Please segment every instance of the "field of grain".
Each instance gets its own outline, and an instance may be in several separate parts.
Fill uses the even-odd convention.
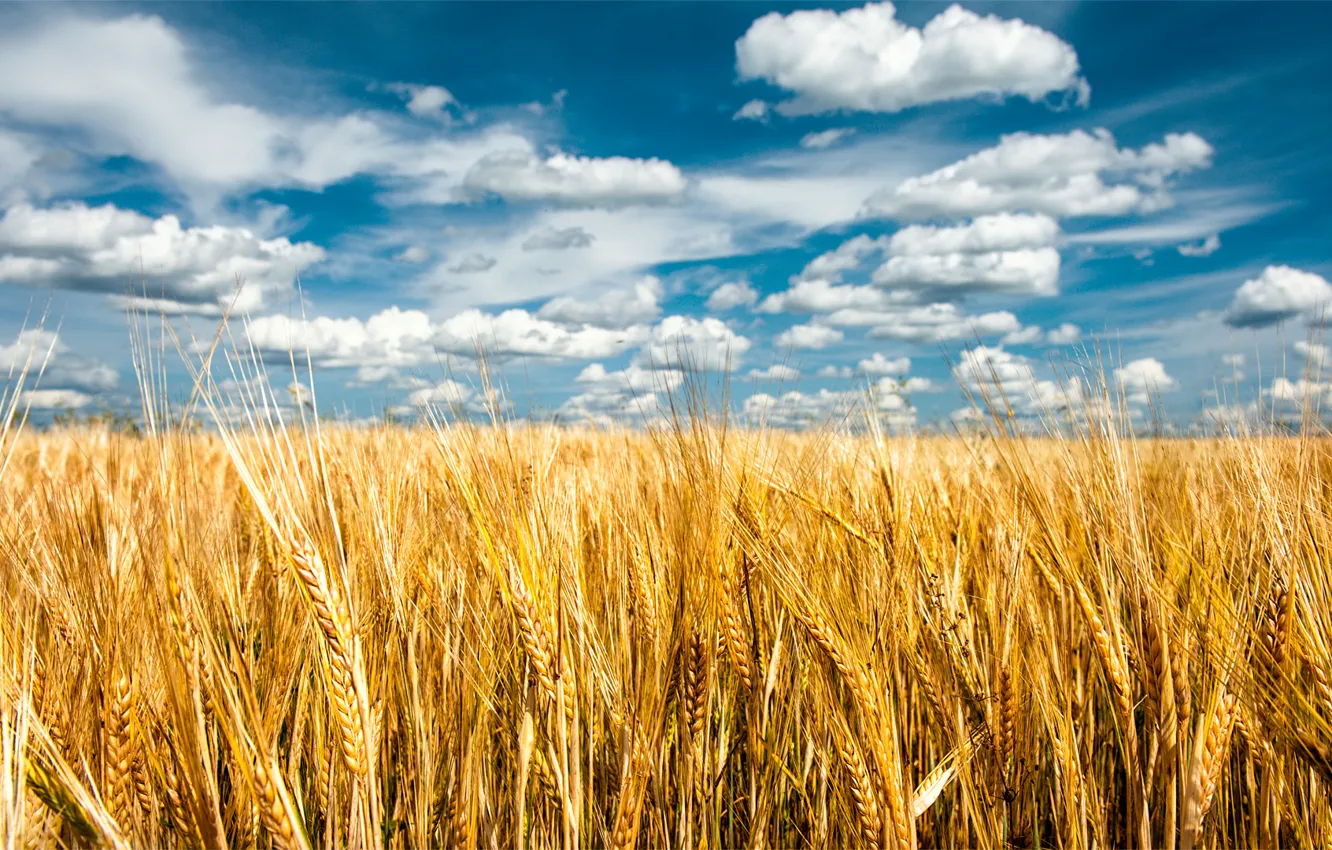
[[[683,423],[657,429],[592,432],[533,426],[234,431],[126,436],[95,429],[11,432],[0,492],[3,764],[0,839],[4,847],[880,847],[1314,847],[1332,842],[1332,459],[1323,440],[1257,437],[1194,441],[796,435]]]

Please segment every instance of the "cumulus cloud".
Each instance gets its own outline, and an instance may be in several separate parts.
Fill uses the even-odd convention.
[[[1078,341],[1081,337],[1081,330],[1077,325],[1070,323],[1062,323],[1058,328],[1052,329],[1047,333],[1046,338],[1047,342],[1053,345],[1069,345]]]
[[[1320,318],[1320,313],[1332,306],[1332,286],[1320,275],[1281,265],[1266,267],[1259,277],[1245,282],[1236,292],[1225,314],[1226,323],[1234,327],[1260,327],[1301,316],[1312,321]]]
[[[557,153],[543,159],[527,151],[498,151],[482,158],[468,171],[463,180],[464,189],[475,196],[493,194],[513,202],[541,201],[575,205],[618,205],[659,203],[679,197],[686,189],[686,180],[678,168],[669,162],[659,159],[634,159],[623,157],[596,158]]]
[[[811,149],[825,149],[854,134],[855,130],[851,128],[831,128],[826,130],[807,134],[801,138],[799,143],[802,148]]]
[[[681,370],[663,369],[650,369],[635,365],[631,365],[622,370],[609,371],[600,363],[592,363],[585,367],[574,380],[589,391],[600,392],[637,392],[672,391],[683,382],[684,374]]]
[[[116,370],[100,360],[79,354],[69,348],[58,332],[39,329],[28,329],[20,332],[11,345],[0,344],[0,375],[15,376],[27,368],[27,386],[37,384],[43,391],[84,391],[88,393],[98,393],[115,389],[119,385],[120,375]],[[52,405],[60,407],[78,407],[83,405]]]
[[[1134,404],[1149,404],[1153,395],[1177,389],[1178,384],[1166,371],[1162,363],[1154,358],[1143,358],[1129,363],[1114,370],[1115,380],[1123,391],[1127,400]]]
[[[870,358],[860,360],[857,366],[857,373],[873,377],[881,377],[903,375],[910,371],[911,361],[909,357],[886,358],[880,353],[876,352]]]
[[[172,214],[155,219],[108,205],[90,207],[81,203],[69,203],[42,209],[23,204],[10,207],[0,219],[0,282],[119,294],[146,289],[147,294],[189,311],[214,312],[231,303],[239,280],[244,284],[235,306],[242,311],[258,308],[275,293],[289,292],[298,273],[324,259],[323,249],[309,243],[293,243],[285,238],[264,239],[247,228],[219,226],[187,228]]]
[[[1002,337],[1001,343],[1005,345],[1031,345],[1040,342],[1043,338],[1044,334],[1039,326],[1031,325],[1008,333]]]
[[[1204,139],[1192,133],[1166,135],[1162,143],[1152,143],[1139,150],[1120,149],[1109,130],[1099,129],[1090,133],[1078,129],[1067,134],[1043,135],[1022,132],[1003,136],[999,144],[927,174],[905,180],[894,188],[874,193],[866,202],[863,215],[911,219],[986,215],[1005,212],[1039,213],[1058,218],[1086,216],[1115,216],[1160,210],[1174,203],[1167,186],[1171,176],[1210,166],[1213,149]]]
[[[793,390],[777,396],[767,393],[756,393],[748,397],[742,407],[742,414],[752,422],[778,427],[803,428],[838,421],[853,425],[861,424],[867,414],[876,417],[882,426],[893,428],[909,428],[916,423],[916,411],[901,394],[900,389],[894,382],[885,379],[867,391],[859,390],[836,391],[823,388],[808,394]]]
[[[1293,381],[1284,377],[1278,377],[1273,379],[1268,389],[1263,394],[1275,401],[1291,405],[1323,405],[1332,399],[1332,383],[1303,377]]]
[[[667,317],[651,329],[648,342],[638,354],[637,364],[654,368],[692,368],[708,371],[722,371],[737,367],[752,344],[747,338],[736,333],[719,319],[709,317],[700,319],[685,316],[675,315]]]
[[[797,281],[787,290],[767,296],[758,306],[759,313],[827,313],[841,310],[886,311],[892,306],[892,296],[880,288],[869,286],[834,285],[823,279]]]
[[[797,380],[800,376],[800,372],[796,369],[785,364],[774,364],[765,369],[753,369],[748,372],[746,377],[752,380],[780,382],[789,382]]]
[[[1012,294],[1051,295],[1057,293],[1060,256],[1055,248],[1042,248],[969,254],[964,253],[898,256],[890,258],[874,273],[873,282],[881,286],[939,288],[1001,292]]]
[[[438,118],[447,115],[447,107],[459,105],[457,101],[450,91],[440,86],[398,83],[387,87],[402,96],[410,113],[418,117],[427,118]]]
[[[841,341],[845,335],[840,331],[827,326],[811,324],[800,324],[792,326],[778,335],[774,341],[777,346],[784,348],[807,349],[822,349]]]
[[[1218,234],[1211,234],[1199,243],[1187,243],[1179,245],[1177,249],[1180,254],[1187,257],[1207,257],[1219,250],[1222,245]]]
[[[685,378],[685,373],[672,369],[646,369],[634,364],[612,372],[598,362],[586,366],[575,380],[581,391],[568,398],[559,408],[559,415],[574,420],[589,420],[605,424],[627,418],[649,418],[661,413],[659,398],[677,388]]]
[[[401,310],[395,306],[382,311],[363,321],[357,318],[293,318],[283,315],[264,316],[252,319],[246,325],[247,336],[258,351],[278,355],[285,360],[291,353],[302,359],[307,353],[314,364],[329,368],[358,367],[364,369],[374,367],[394,369],[419,365],[428,361],[434,352],[432,341],[434,330],[428,316],[423,311]]]
[[[1001,336],[1021,329],[1021,324],[1015,315],[1007,311],[996,311],[970,316],[953,303],[938,303],[903,310],[888,315],[844,316],[835,313],[823,318],[828,323],[851,320],[876,323],[868,333],[869,338],[897,340],[920,343]]]
[[[520,309],[510,309],[494,315],[470,308],[438,324],[433,341],[442,350],[464,355],[474,354],[478,347],[486,354],[528,356],[559,359],[601,359],[615,356],[645,341],[648,335],[647,326],[637,325],[621,329],[611,329],[586,325],[569,325],[540,318]]]
[[[874,253],[884,250],[888,244],[888,240],[881,238],[876,239],[862,234],[845,241],[836,248],[817,257],[809,263],[793,281],[802,281],[823,280],[833,283],[840,282],[844,273],[857,269]]]
[[[595,237],[580,226],[572,226],[563,228],[547,227],[534,233],[522,242],[522,251],[555,251],[580,248],[587,248],[593,245]]]
[[[629,418],[650,418],[660,413],[660,397],[671,392],[683,382],[684,374],[680,370],[665,369],[655,370],[632,365],[623,370],[609,371],[601,363],[593,363],[584,368],[575,380],[580,385],[581,391],[567,399],[560,408],[560,415],[574,419],[590,419],[595,422],[609,422]]]
[[[409,395],[408,399],[410,404],[417,407],[425,407],[433,405],[454,406],[463,404],[471,399],[474,394],[470,388],[451,379],[446,379],[431,386],[416,390]]]
[[[94,401],[95,397],[86,393],[74,390],[60,389],[37,389],[24,391],[19,394],[19,404],[38,410],[71,410],[83,408]]]
[[[953,4],[918,30],[897,20],[894,5],[885,1],[839,13],[827,10],[804,10],[785,15],[774,12],[757,19],[736,43],[737,70],[741,79],[762,79],[796,95],[776,107],[788,116],[843,110],[895,112],[921,104],[977,97],[1019,95],[1035,102],[1055,92],[1068,92],[1084,103],[1090,93],[1073,48],[1052,34],[1020,20],[978,15]]]
[[[911,394],[916,393],[931,393],[941,391],[941,388],[930,379],[925,377],[916,376],[907,378],[899,383],[903,393]]]
[[[1296,341],[1293,346],[1304,360],[1304,369],[1307,374],[1318,375],[1324,373],[1325,367],[1332,352],[1327,345],[1305,341]],[[1245,363],[1244,355],[1240,354],[1223,356],[1223,362],[1241,368]]]
[[[581,301],[567,297],[557,297],[543,305],[536,314],[539,319],[572,324],[592,325],[603,328],[621,329],[652,322],[660,313],[659,303],[662,293],[661,283],[657,278],[648,276],[638,281],[632,288],[616,290],[606,293],[594,301]]]
[[[982,346],[964,351],[952,370],[955,380],[962,386],[982,399],[997,404],[1004,402],[1022,411],[1031,412],[1066,409],[1079,402],[1083,396],[1080,383],[1062,384],[1052,380],[1038,378],[1031,360],[998,347]]]
[[[844,366],[832,365],[831,364],[820,368],[816,374],[821,378],[850,379],[854,373],[852,367],[843,365]]]
[[[708,310],[715,312],[724,312],[741,307],[747,307],[756,305],[758,294],[748,282],[727,282],[716,288],[709,296],[705,305]]]
[[[1000,213],[978,217],[967,225],[943,227],[923,225],[912,225],[901,229],[888,240],[888,252],[896,256],[920,256],[958,254],[976,254],[1044,248],[1055,244],[1060,234],[1058,223],[1046,215]]]

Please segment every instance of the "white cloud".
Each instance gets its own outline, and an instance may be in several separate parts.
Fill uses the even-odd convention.
[[[1001,344],[1006,345],[1031,345],[1040,342],[1044,336],[1040,326],[1032,325],[1012,331],[1003,336],[1001,340]]]
[[[1058,223],[1048,216],[1023,214],[1000,213],[978,217],[966,225],[945,227],[913,225],[901,229],[889,239],[888,252],[896,256],[916,256],[989,253],[1045,248],[1055,244],[1060,234]]]
[[[524,310],[512,309],[493,315],[470,308],[438,324],[435,333],[435,343],[443,350],[463,355],[473,355],[479,347],[486,355],[513,355],[563,359],[596,359],[612,357],[645,341],[648,335],[647,326],[637,325],[622,329],[607,329],[589,325],[571,326],[536,317]]]
[[[648,323],[656,319],[660,312],[659,302],[662,294],[661,282],[656,277],[644,277],[630,289],[618,289],[606,293],[595,301],[580,301],[567,297],[558,297],[548,302],[540,308],[536,315],[540,319],[570,324],[590,325],[602,328],[621,329]]]
[[[985,414],[980,408],[973,406],[955,409],[948,418],[953,422],[959,424],[978,424],[982,422],[987,418]]]
[[[436,118],[447,115],[446,107],[459,105],[451,92],[441,86],[408,84],[396,84],[388,87],[405,98],[408,111],[415,116],[425,118]]]
[[[470,388],[451,379],[446,379],[434,385],[411,392],[408,398],[410,404],[417,407],[426,407],[432,405],[455,406],[460,405],[470,400],[474,394]]]
[[[950,254],[902,256],[892,257],[876,270],[872,280],[877,286],[930,287],[983,290],[1014,294],[1051,295],[1057,293],[1060,262],[1059,252],[1054,247],[971,254],[960,253]]]
[[[1177,249],[1180,254],[1187,257],[1206,257],[1216,252],[1222,245],[1218,234],[1213,234],[1206,237],[1202,242],[1194,244],[1180,244]]]
[[[910,377],[901,383],[901,390],[905,393],[930,393],[942,391],[941,388],[928,378],[916,376],[918,377]]]
[[[1322,276],[1282,265],[1266,267],[1259,277],[1245,282],[1236,292],[1225,314],[1226,323],[1234,327],[1261,327],[1299,316],[1312,320],[1320,318],[1320,312],[1332,306],[1332,287]]]
[[[880,353],[876,352],[870,358],[860,360],[857,366],[857,371],[861,374],[873,377],[881,377],[899,375],[903,375],[910,371],[911,361],[909,357],[901,357],[890,359],[886,358]]]
[[[904,228],[886,240],[860,235],[810,262],[787,291],[767,297],[759,308],[765,312],[795,311],[824,312],[843,309],[884,310],[902,299],[916,297],[906,292],[883,294],[866,287],[841,287],[830,285],[880,249],[892,254],[876,271],[872,280],[877,286],[910,289],[946,288],[957,291],[980,290],[1049,295],[1057,291],[1060,257],[1053,245],[1060,232],[1055,220],[1041,215],[999,214],[980,217],[965,225],[945,227],[914,225]]]
[[[429,197],[435,202],[458,202],[458,181],[476,161],[497,150],[530,152],[531,142],[506,125],[425,138],[394,113],[364,110],[347,114],[281,114],[239,101],[214,80],[234,73],[234,56],[206,64],[182,35],[158,17],[136,14],[113,18],[65,13],[22,20],[0,36],[0,111],[30,126],[64,131],[75,149],[100,156],[128,156],[161,169],[199,208],[216,209],[222,196],[237,189],[291,186],[321,188],[362,173],[411,182],[409,191],[384,196],[392,201]],[[438,87],[394,86],[419,116],[438,104],[446,92]]]
[[[804,10],[785,15],[773,12],[757,19],[736,43],[737,70],[741,79],[763,79],[797,95],[776,108],[787,115],[799,115],[841,110],[896,112],[915,105],[987,95],[1019,95],[1035,102],[1054,92],[1071,92],[1083,103],[1090,94],[1072,47],[1052,34],[1018,19],[1004,20],[992,15],[983,17],[953,4],[918,30],[897,20],[893,4],[885,2],[837,13],[827,10]]]
[[[888,244],[888,240],[880,238],[878,240],[862,234],[845,241],[836,248],[817,257],[804,267],[802,271],[793,281],[803,281],[822,280],[834,283],[840,282],[844,273],[858,268],[874,253],[884,250]]]
[[[862,424],[866,413],[872,413],[885,427],[908,428],[916,423],[916,411],[901,395],[897,386],[888,380],[880,383],[870,392],[859,390],[834,391],[824,388],[808,394],[793,390],[776,396],[766,393],[755,393],[747,398],[742,407],[742,414],[751,421],[777,427],[804,428],[826,423],[842,422],[852,426]]]
[[[555,251],[591,247],[596,238],[579,225],[561,228],[547,227],[532,234],[522,244],[522,251]]]
[[[544,201],[578,205],[597,205],[614,206],[669,201],[681,195],[686,187],[686,180],[678,168],[669,162],[658,159],[634,159],[623,157],[595,158],[556,153],[544,159],[526,151],[499,151],[485,156],[468,171],[463,181],[464,188],[474,195],[494,194],[511,201]]]
[[[495,267],[498,262],[496,258],[478,252],[467,255],[455,265],[449,267],[449,271],[458,274],[469,274],[485,272]]]
[[[50,389],[25,390],[19,394],[19,403],[34,409],[58,410],[69,409],[79,409],[92,403],[96,399],[89,394],[74,390]]]
[[[264,239],[247,228],[219,226],[185,228],[175,216],[168,215],[156,220],[108,205],[92,208],[78,202],[42,209],[22,204],[9,208],[0,220],[0,283],[13,283],[125,295],[146,288],[147,294],[186,309],[214,312],[231,303],[239,279],[245,284],[235,306],[241,310],[256,309],[273,295],[291,291],[296,275],[324,258],[324,250],[310,243],[293,243],[285,238]]]
[[[893,295],[879,288],[870,286],[833,285],[822,279],[797,281],[787,290],[767,296],[758,306],[758,311],[765,313],[828,313],[841,310],[886,311],[893,305]]]
[[[769,105],[764,101],[760,99],[753,99],[748,101],[733,115],[732,120],[753,120],[763,122],[768,119],[769,111]]]
[[[741,307],[748,307],[756,305],[758,294],[748,282],[727,282],[716,288],[709,296],[705,305],[708,310],[715,312],[724,312]]]
[[[1135,404],[1149,404],[1152,396],[1178,388],[1177,382],[1169,376],[1161,362],[1154,358],[1146,358],[1133,361],[1114,370],[1115,380],[1123,390],[1128,401]]]
[[[1080,130],[1061,135],[1039,135],[1022,132],[1003,136],[999,144],[923,176],[908,178],[893,189],[877,192],[866,201],[864,214],[897,218],[929,218],[939,216],[969,216],[1008,212],[1033,212],[1055,217],[1110,216],[1157,211],[1174,203],[1166,187],[1171,176],[1209,166],[1213,148],[1196,134],[1167,134],[1163,142],[1150,144],[1139,150],[1120,149],[1109,131],[1100,129],[1090,133]]]
[[[854,134],[855,130],[851,128],[831,128],[826,130],[807,134],[800,139],[800,147],[808,149],[822,149],[830,147],[839,141]]]
[[[383,365],[363,365],[358,368],[352,380],[348,382],[348,386],[386,386],[392,389],[405,390],[415,390],[430,386],[430,382],[420,376],[404,374],[399,367]],[[455,364],[449,364],[452,369]]]
[[[683,382],[684,374],[681,370],[663,369],[650,369],[631,364],[623,370],[607,371],[602,363],[592,363],[585,367],[575,379],[580,384],[589,392],[606,393],[640,392],[668,392],[675,389]]]
[[[1304,370],[1306,374],[1315,375],[1323,375],[1327,364],[1332,353],[1327,345],[1303,341],[1294,342],[1294,349],[1304,358]],[[1243,355],[1228,355],[1222,359],[1232,365],[1243,366],[1245,361]]]
[[[216,183],[248,182],[269,176],[275,167],[275,151],[285,135],[281,122],[259,110],[214,96],[198,82],[182,38],[159,18],[137,15],[106,21],[61,15],[13,28],[0,41],[0,109],[30,123],[83,126],[94,132],[101,147],[160,165],[178,178]]]
[[[600,423],[629,418],[651,418],[661,414],[661,398],[676,389],[684,381],[684,373],[678,370],[668,369],[655,370],[633,365],[618,371],[607,371],[601,363],[593,363],[586,367],[576,379],[583,391],[566,400],[560,409],[561,415],[572,418],[590,418]]]
[[[296,319],[283,315],[264,316],[252,319],[246,325],[248,339],[261,352],[286,356],[290,351],[300,360],[308,353],[313,364],[328,368],[369,367],[399,368],[419,365],[428,361],[433,354],[432,339],[435,331],[427,315],[421,311],[400,309],[395,306],[382,311],[363,321],[357,318],[332,318],[323,316],[307,319]]]
[[[817,376],[821,378],[840,379],[850,379],[853,375],[853,369],[849,366],[828,365],[818,369]]]
[[[800,376],[800,372],[796,369],[785,364],[774,364],[765,369],[752,369],[746,374],[747,379],[762,381],[789,382],[797,380]]]
[[[868,334],[869,338],[899,340],[919,343],[981,338],[1005,335],[1021,329],[1021,325],[1015,315],[1006,311],[997,311],[970,316],[952,303],[938,303],[903,310],[893,314],[862,317],[832,314],[822,320],[831,324],[856,318],[857,323],[870,322],[875,324]]]
[[[822,349],[841,341],[844,336],[842,332],[833,328],[821,325],[807,324],[798,324],[792,326],[778,335],[773,342],[778,346],[784,348],[809,349]]]
[[[426,262],[430,257],[430,253],[428,249],[423,246],[417,245],[413,245],[407,247],[395,256],[395,259],[400,262],[418,264]]]
[[[1046,335],[1047,342],[1053,345],[1069,345],[1078,341],[1081,337],[1081,330],[1077,325],[1070,323],[1062,323],[1058,328],[1052,329]]]
[[[1001,347],[988,347],[983,345],[964,351],[952,370],[955,380],[964,387],[978,396],[978,400],[998,404],[1005,402],[1023,411],[1030,412],[1065,409],[1081,401],[1083,394],[1079,383],[1063,385],[1055,381],[1037,378],[1032,362],[1028,358],[1006,351]]]
[[[27,367],[27,386],[38,384],[42,389],[81,390],[95,393],[114,389],[119,385],[120,374],[105,362],[73,352],[57,332],[40,329],[28,329],[20,332],[13,343],[8,345],[0,344],[0,375],[15,377]]]
[[[662,413],[659,396],[668,394],[683,382],[684,372],[669,369],[655,370],[632,365],[623,370],[609,372],[601,363],[593,363],[584,368],[576,379],[583,391],[565,400],[559,410],[560,415],[572,419],[590,419],[601,424],[629,418],[651,418]]]
[[[674,314],[665,318],[651,330],[649,342],[642,349],[636,359],[637,364],[657,369],[662,368],[693,368],[706,371],[722,371],[736,368],[752,344],[747,338],[736,333],[722,321],[710,317],[699,319]]]

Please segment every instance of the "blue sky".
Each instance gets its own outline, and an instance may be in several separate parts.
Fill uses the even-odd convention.
[[[729,377],[736,410],[782,425],[834,417],[873,387],[873,407],[892,426],[943,424],[969,416],[962,389],[1003,389],[1021,415],[1087,398],[1091,391],[1062,365],[1105,356],[1111,381],[1139,412],[1155,400],[1181,424],[1234,404],[1280,406],[1330,395],[1318,322],[1332,293],[1326,235],[1332,231],[1331,60],[1321,42],[1332,16],[1327,4],[1181,3],[821,4],[537,3],[5,6],[0,18],[0,369],[51,352],[40,386],[25,397],[37,409],[136,406],[126,306],[166,312],[180,332],[210,337],[223,309],[235,302],[234,333],[264,355],[280,387],[290,350],[312,357],[321,408],[352,418],[419,411],[431,403],[483,407],[474,351],[484,348],[514,412],[586,422],[654,414],[685,364]]]

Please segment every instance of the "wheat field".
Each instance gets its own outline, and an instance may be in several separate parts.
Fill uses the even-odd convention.
[[[193,434],[160,427],[136,437],[103,429],[9,430],[0,495],[3,763],[0,838],[4,847],[522,848],[537,847],[1315,847],[1332,841],[1332,575],[1325,560],[1332,537],[1332,445],[1315,438],[1132,439],[1093,429],[1063,438],[919,437],[730,428],[704,416],[646,429],[590,430],[438,422],[423,428],[276,427],[260,416],[256,426]]]

